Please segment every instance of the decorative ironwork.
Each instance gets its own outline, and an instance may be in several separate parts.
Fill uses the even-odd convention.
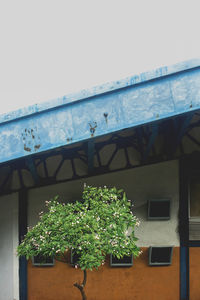
[[[188,113],[178,117],[152,123],[142,126],[117,132],[111,135],[101,137],[97,139],[93,138],[88,141],[74,145],[66,146],[43,153],[37,154],[21,159],[9,162],[0,166],[0,193],[1,195],[13,192],[19,191],[25,188],[32,188],[74,180],[102,174],[124,170],[141,166],[173,159],[177,159],[200,149],[200,113],[198,112]]]

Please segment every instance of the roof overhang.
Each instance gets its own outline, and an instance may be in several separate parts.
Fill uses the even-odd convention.
[[[0,163],[24,157],[56,148],[79,142],[125,129],[130,128],[168,118],[200,109],[200,60],[198,59],[177,64],[173,66],[160,68],[153,71],[134,76],[123,80],[110,83],[77,93],[40,104],[32,106],[0,116],[0,140],[1,144],[0,153]]]

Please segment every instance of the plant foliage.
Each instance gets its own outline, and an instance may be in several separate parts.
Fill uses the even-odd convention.
[[[23,241],[18,247],[17,251],[19,256],[26,256],[27,259],[37,255],[50,256],[66,262],[66,251],[73,250],[79,257],[78,264],[82,270],[91,270],[100,266],[105,263],[105,255],[112,254],[118,258],[132,254],[136,257],[140,254],[140,250],[136,244],[137,239],[134,234],[134,230],[135,226],[139,225],[139,222],[132,212],[131,201],[127,199],[126,195],[123,190],[118,190],[114,187],[110,188],[105,187],[101,188],[85,186],[82,197],[82,201],[77,201],[73,203],[62,203],[58,201],[58,197],[46,202],[47,212],[40,214],[40,220],[37,225],[29,229]]]

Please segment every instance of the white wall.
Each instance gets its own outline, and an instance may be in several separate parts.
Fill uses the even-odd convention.
[[[19,275],[18,277],[19,270],[18,259],[16,255],[16,248],[18,244],[18,194],[11,194],[11,195],[0,197],[0,300],[19,300]]]
[[[138,244],[140,246],[147,247],[151,245],[168,245],[179,246],[179,237],[177,232],[178,226],[178,212],[179,190],[178,165],[178,161],[171,161],[148,166],[146,166],[130,170],[98,176],[97,176],[83,180],[76,181],[35,189],[29,190],[28,220],[29,226],[33,226],[38,221],[38,213],[42,210],[44,210],[44,202],[57,195],[59,195],[63,201],[77,200],[81,198],[81,194],[83,187],[83,183],[85,182],[89,185],[106,186],[115,186],[119,188],[123,188],[126,192],[129,199],[133,199],[135,204],[134,212],[141,221],[140,227],[136,229],[136,234],[139,239]],[[167,198],[171,198],[171,219],[166,221],[147,221],[147,200],[153,198]]]

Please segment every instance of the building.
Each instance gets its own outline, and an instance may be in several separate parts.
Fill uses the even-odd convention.
[[[73,287],[73,283],[81,273],[70,265],[64,265],[58,262],[52,267],[37,267],[23,259],[17,260],[15,249],[26,232],[28,226],[34,225],[38,219],[38,214],[43,208],[45,201],[58,194],[67,202],[80,199],[84,181],[90,185],[104,185],[122,187],[135,204],[134,212],[141,222],[136,234],[139,239],[138,244],[143,250],[143,255],[134,261],[131,268],[114,268],[109,265],[109,256],[105,266],[98,271],[91,272],[88,277],[87,289],[88,299],[112,300],[141,299],[199,300],[200,290],[198,275],[200,271],[200,207],[199,203],[200,185],[200,60],[192,60],[145,73],[68,96],[8,113],[0,116],[0,236],[1,240],[0,253],[0,300],[45,300],[80,299],[79,292]],[[165,251],[171,251],[169,256]]]

